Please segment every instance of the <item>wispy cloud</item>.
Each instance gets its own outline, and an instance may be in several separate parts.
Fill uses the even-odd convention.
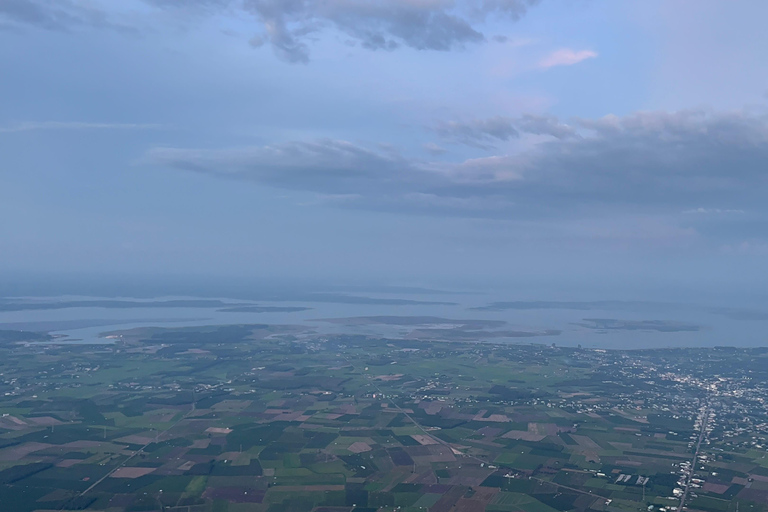
[[[579,51],[568,48],[563,48],[553,52],[539,62],[539,67],[545,69],[558,66],[570,66],[591,58],[595,58],[599,55],[595,52],[590,50],[579,50]]]
[[[157,124],[131,123],[112,123],[78,122],[43,121],[41,122],[26,122],[20,123],[10,126],[0,127],[0,133],[11,133],[44,130],[99,130],[103,129],[112,130],[129,129],[127,130],[159,129],[164,126]]]

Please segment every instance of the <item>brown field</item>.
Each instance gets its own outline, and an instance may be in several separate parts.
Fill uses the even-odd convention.
[[[487,504],[491,502],[494,498],[500,491],[500,488],[478,487],[474,489],[476,490],[475,495],[470,499],[477,501]]]
[[[503,432],[504,429],[487,426],[477,430],[477,433],[487,437],[495,437],[499,435]]]
[[[483,416],[488,412],[485,410],[481,410],[472,418],[474,421],[493,422],[503,423],[506,422],[510,422],[513,420],[506,415],[502,414],[492,414],[487,417]]]
[[[232,432],[232,430],[228,428],[210,427],[205,430],[205,432],[215,434],[228,434]]]
[[[358,441],[359,442],[352,443],[347,449],[353,453],[361,453],[371,451],[372,447],[368,444],[364,442]]]
[[[8,415],[0,418],[0,427],[6,428],[12,430],[24,428],[27,426],[27,423],[20,419],[14,416]]]
[[[531,432],[542,435],[555,435],[562,430],[567,430],[557,426],[556,424],[552,423],[538,423],[530,422],[527,429]]]
[[[55,446],[50,444],[33,442],[29,442],[21,445],[11,447],[0,450],[0,460],[16,461],[21,459],[31,453]]]
[[[141,477],[154,472],[156,468],[136,467],[120,467],[109,476],[112,478],[124,478],[133,479]]]
[[[466,492],[466,488],[462,487],[455,487],[445,494],[430,508],[430,512],[448,512]]]
[[[279,486],[275,488],[281,491],[290,492],[314,492],[337,491],[344,491],[346,487],[342,484],[334,485],[328,484],[330,485],[313,485],[297,486],[293,485],[289,486]]]
[[[637,467],[642,466],[642,463],[637,461],[623,460],[616,460],[616,465],[624,466]]]
[[[729,485],[710,483],[708,482],[703,485],[703,491],[719,494],[723,494],[728,490],[730,486]]]
[[[768,503],[768,491],[761,491],[749,488],[745,488],[738,493],[737,496],[740,499],[752,501],[765,504]]]
[[[342,415],[343,414],[329,413],[319,413],[314,416],[314,417],[318,419],[335,420],[341,417]]]
[[[34,425],[42,426],[46,426],[58,425],[62,424],[62,422],[52,417],[48,416],[41,416],[39,417],[27,418],[27,422]]]
[[[398,380],[403,377],[403,374],[393,374],[391,375],[379,375],[375,377],[375,380],[379,380],[387,382],[388,381],[393,381]]]
[[[503,438],[520,440],[537,442],[540,441],[546,437],[546,435],[537,434],[529,431],[524,431],[512,430],[502,435]]]

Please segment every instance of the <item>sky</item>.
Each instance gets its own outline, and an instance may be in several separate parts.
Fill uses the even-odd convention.
[[[579,0],[0,0],[0,274],[179,275],[375,281],[399,285],[541,282],[599,283],[625,292],[648,285],[748,289],[768,282],[768,31],[768,3],[761,0],[649,0],[642,2]]]

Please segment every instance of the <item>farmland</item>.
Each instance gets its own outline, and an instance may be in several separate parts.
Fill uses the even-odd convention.
[[[439,512],[499,511],[674,510],[683,501],[688,510],[718,512],[768,509],[768,416],[765,409],[768,350],[731,348],[612,351],[533,344],[505,344],[309,334],[293,327],[258,324],[169,329],[145,328],[109,333],[116,343],[106,345],[56,345],[44,333],[7,335],[0,349],[0,502],[4,511],[56,510],[242,512],[405,510]]]

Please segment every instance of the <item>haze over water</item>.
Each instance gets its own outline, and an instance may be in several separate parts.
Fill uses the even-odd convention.
[[[768,318],[752,318],[754,310],[746,309],[733,311],[691,304],[609,302],[605,304],[592,304],[588,302],[520,303],[495,310],[482,309],[495,302],[508,301],[510,296],[441,293],[412,295],[368,294],[369,298],[455,303],[451,304],[342,304],[330,302],[296,301],[258,301],[258,306],[308,308],[304,311],[224,312],[222,307],[78,307],[0,312],[0,329],[44,330],[61,337],[55,343],[110,343],[101,334],[110,331],[151,326],[171,328],[211,325],[258,324],[302,325],[321,335],[344,333],[396,338],[407,337],[414,329],[455,328],[453,324],[442,325],[439,320],[424,321],[424,325],[396,325],[404,319],[406,324],[411,317],[431,317],[448,320],[493,320],[507,323],[487,331],[502,330],[537,333],[549,330],[562,331],[556,335],[528,337],[488,337],[485,330],[477,330],[477,340],[499,343],[539,343],[590,348],[623,349],[729,346],[753,347],[766,345]],[[379,323],[374,319],[368,323],[358,321],[330,323],[326,319],[387,316],[389,324]],[[628,324],[600,326],[589,319],[622,321]],[[91,297],[38,299],[31,300],[101,300]],[[238,305],[249,304],[243,300],[222,298],[222,302]],[[158,297],[158,301],[193,299],[189,297]],[[749,319],[739,319],[738,311],[752,312]],[[664,322],[655,326],[645,327],[634,322]]]

